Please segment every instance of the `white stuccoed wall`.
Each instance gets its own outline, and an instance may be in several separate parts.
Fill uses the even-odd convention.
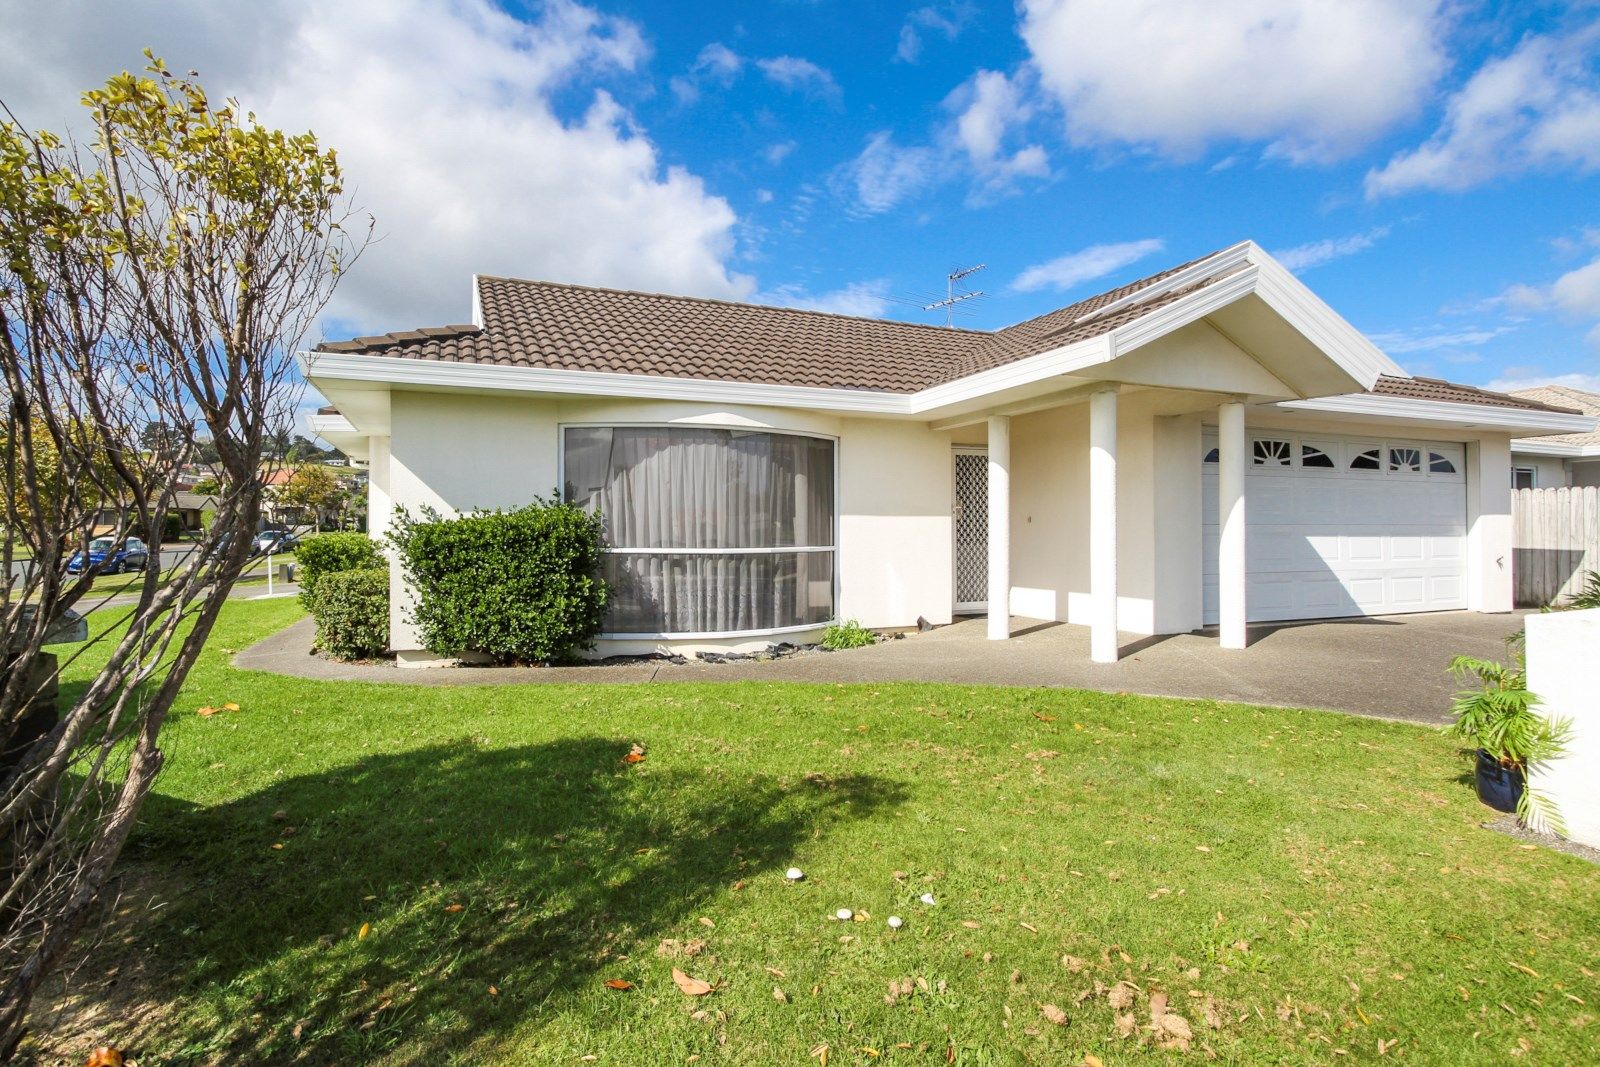
[[[1564,717],[1572,721],[1573,734],[1567,755],[1530,775],[1530,784],[1552,800],[1563,817],[1569,839],[1600,848],[1600,658],[1600,609],[1528,615],[1526,651],[1529,689],[1542,699],[1541,711],[1548,717]]]

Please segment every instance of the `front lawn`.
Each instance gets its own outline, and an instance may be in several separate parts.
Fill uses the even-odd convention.
[[[1384,1055],[1428,1063],[1591,1061],[1600,1035],[1600,868],[1484,830],[1455,744],[1430,729],[1332,714],[1080,692],[930,686],[729,685],[426,687],[315,683],[233,670],[227,656],[299,615],[293,601],[231,603],[168,733],[169,764],[129,850],[120,911],[71,982],[81,1002],[101,1007],[48,1045],[72,1051],[103,1040],[132,1047],[142,1066],[171,1062],[998,1064],[1218,1058],[1245,1063],[1319,1063]],[[694,997],[674,985],[673,968],[715,987]],[[201,718],[194,709],[233,702],[242,709]]]

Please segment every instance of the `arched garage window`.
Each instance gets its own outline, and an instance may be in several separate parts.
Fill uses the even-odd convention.
[[[686,636],[734,634],[804,628],[825,623],[833,616],[835,551],[834,446],[831,440],[790,434],[692,427],[567,427],[564,432],[564,494],[568,500],[601,517],[609,543],[605,576],[611,591],[605,630],[608,636]]]

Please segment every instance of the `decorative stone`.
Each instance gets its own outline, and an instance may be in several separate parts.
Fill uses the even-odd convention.
[[[835,914],[837,919],[841,921],[850,921],[853,917],[853,913],[851,909],[846,908],[842,908],[837,910]]]
[[[898,930],[904,925],[903,920],[898,916],[892,915],[887,918],[887,924],[890,929]]]
[[[786,872],[785,877],[792,882],[798,882],[803,880],[805,876],[802,870],[797,867],[790,867]]]

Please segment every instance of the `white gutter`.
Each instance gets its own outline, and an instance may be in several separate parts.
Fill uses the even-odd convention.
[[[1535,438],[1520,438],[1511,440],[1510,447],[1513,452],[1541,456],[1565,458],[1600,458],[1600,444],[1581,444]]]
[[[1596,429],[1597,419],[1589,416],[1457,402],[1428,400],[1376,394],[1353,394],[1347,395],[1276,403],[1275,407],[1288,410],[1472,425],[1516,431],[1556,434],[1591,432]]]

